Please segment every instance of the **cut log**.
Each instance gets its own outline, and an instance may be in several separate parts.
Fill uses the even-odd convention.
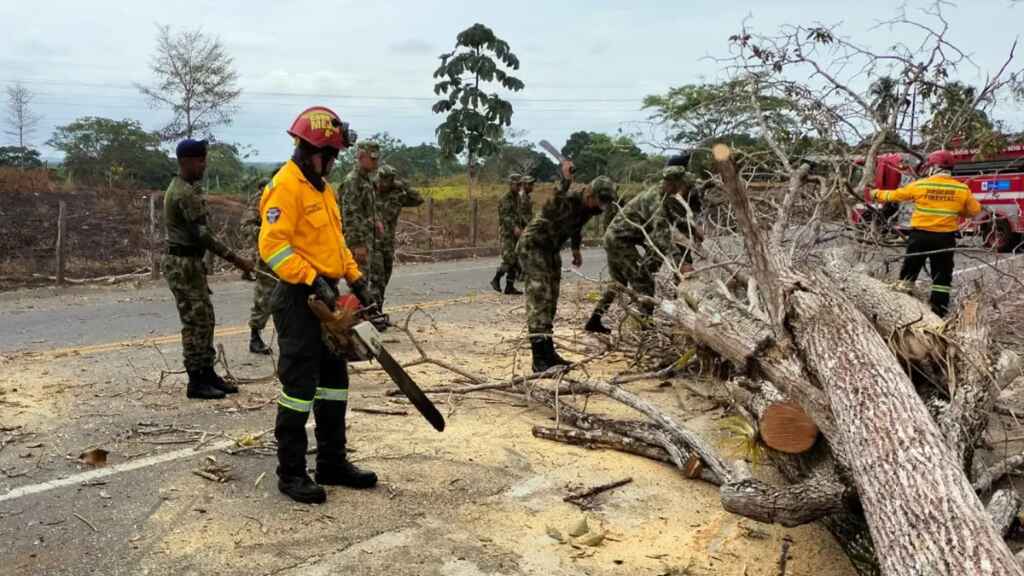
[[[761,438],[767,446],[775,450],[789,454],[799,454],[810,450],[816,442],[819,432],[817,425],[796,402],[788,401],[774,404],[768,407],[759,418],[758,427]]]

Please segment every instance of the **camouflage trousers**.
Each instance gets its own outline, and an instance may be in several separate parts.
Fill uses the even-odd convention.
[[[502,242],[501,263],[498,270],[499,274],[506,274],[510,273],[518,275],[521,270],[517,248],[518,239],[514,236],[510,234],[502,238]]]
[[[262,331],[265,327],[271,315],[270,297],[277,284],[277,281],[261,274],[256,274],[253,302],[250,314],[249,327],[254,330]],[[257,266],[260,271],[266,274],[273,276],[274,274],[264,261],[258,260]]]
[[[367,279],[369,284],[371,296],[378,302],[383,304],[386,293],[386,289],[392,275],[394,262],[394,250],[378,249],[371,254]]]
[[[214,366],[215,352],[213,345],[215,318],[214,310],[210,297],[211,292],[208,286],[206,269],[202,258],[167,255],[163,256],[162,271],[175,300],[182,327],[182,344],[185,370],[195,371]]]
[[[623,288],[628,287],[643,295],[654,297],[655,289],[655,276],[661,265],[661,261],[655,254],[641,255],[635,246],[606,241],[605,249],[609,274],[612,284],[605,289],[594,310],[594,314],[604,315],[618,296],[624,292]],[[649,315],[650,305],[642,305],[641,309]]]
[[[556,248],[529,245],[520,242],[518,250],[518,260],[525,277],[527,324],[529,334],[552,334],[553,324],[557,309],[560,287],[562,262],[559,252]]]

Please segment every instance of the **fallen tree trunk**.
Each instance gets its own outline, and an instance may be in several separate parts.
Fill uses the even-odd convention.
[[[726,145],[715,145],[713,153],[717,169],[736,212],[755,277],[761,288],[777,343],[790,344],[804,370],[811,378],[804,382],[776,382],[785,392],[801,401],[809,385],[823,393],[831,410],[833,431],[825,432],[835,455],[852,478],[870,530],[882,571],[886,576],[987,574],[1024,574],[991,521],[963,471],[962,463],[948,444],[905,373],[878,332],[826,274],[803,276],[794,273],[782,260],[780,247],[767,247]]]
[[[879,335],[847,300],[837,297],[831,282],[818,278],[823,284],[817,292],[797,291],[789,296],[795,340],[809,369],[825,386],[832,404],[838,436],[829,440],[842,445],[843,462],[854,480],[871,532],[884,575],[923,574],[1024,574],[990,520],[963,471],[962,464],[943,437],[905,373],[901,369]]]

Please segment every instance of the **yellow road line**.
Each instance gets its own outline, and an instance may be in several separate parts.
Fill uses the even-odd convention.
[[[46,357],[50,358],[71,355],[78,355],[97,354],[124,349],[176,343],[180,342],[180,333],[160,336],[128,340],[85,346],[70,347],[27,353],[28,357]],[[395,312],[410,311],[416,308],[425,309],[433,309],[453,304],[469,302],[498,302],[497,297],[481,297],[477,295],[463,297],[389,307],[389,313]],[[250,328],[246,325],[225,326],[215,330],[215,336],[222,338],[246,334]]]

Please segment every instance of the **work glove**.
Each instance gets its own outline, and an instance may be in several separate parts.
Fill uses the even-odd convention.
[[[312,285],[314,294],[318,300],[324,303],[331,312],[335,311],[339,294],[338,290],[334,283],[322,276],[317,275]]]
[[[377,304],[370,295],[367,281],[361,277],[360,279],[350,284],[350,290],[360,302],[364,308],[369,308],[374,306]]]
[[[863,195],[865,203],[870,204],[874,203],[873,189],[865,187]]]

